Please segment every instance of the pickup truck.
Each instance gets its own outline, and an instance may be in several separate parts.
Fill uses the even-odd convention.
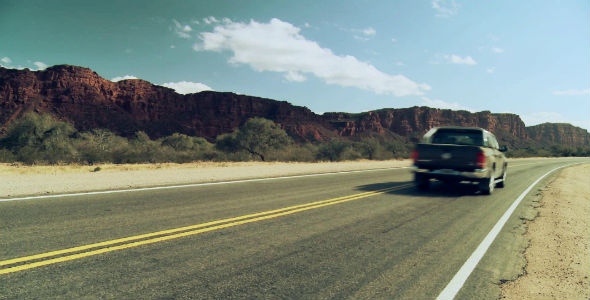
[[[494,135],[488,131],[481,128],[459,127],[435,127],[428,131],[412,152],[414,180],[418,189],[425,190],[429,187],[430,180],[434,179],[449,183],[457,183],[463,181],[476,182],[482,194],[491,194],[496,186],[500,188],[505,186],[506,180],[507,162],[504,152],[508,149],[504,146],[500,147]]]

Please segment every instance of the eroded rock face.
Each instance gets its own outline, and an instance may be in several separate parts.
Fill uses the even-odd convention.
[[[531,139],[539,143],[560,145],[568,147],[586,147],[590,146],[590,137],[587,131],[581,128],[570,125],[572,124],[550,123],[535,125],[536,126],[527,127],[527,131]]]
[[[402,109],[383,109],[360,114],[332,113],[325,114],[323,118],[330,121],[340,136],[354,136],[373,133],[382,134],[386,132],[390,132],[413,139],[415,141],[431,128],[439,126],[456,126],[479,127],[484,128],[494,133],[504,143],[514,146],[515,140],[527,140],[528,136],[525,125],[517,114],[493,114],[487,111],[475,113],[464,111],[456,111],[430,108],[426,107],[413,107]]]
[[[494,114],[488,111],[473,113],[466,111],[456,111],[423,107],[415,107],[399,109],[382,109],[358,114],[344,113],[326,113],[320,116],[305,107],[295,106],[287,102],[230,93],[208,91],[194,94],[181,95],[168,88],[137,79],[112,82],[101,77],[90,69],[60,64],[41,71],[19,70],[0,68],[0,128],[28,111],[51,114],[62,120],[72,122],[77,129],[83,131],[99,128],[106,128],[120,135],[129,137],[138,131],[145,131],[152,139],[169,135],[175,132],[204,137],[212,141],[220,134],[231,132],[252,117],[263,117],[278,123],[297,141],[324,141],[336,136],[351,137],[378,135],[398,135],[415,142],[431,127],[453,125],[460,126],[481,127],[489,130],[497,135],[501,143],[518,147],[530,142],[580,146],[589,146],[590,136],[587,131],[573,126],[541,125],[526,128],[519,116],[514,114]]]
[[[305,107],[294,106],[289,103],[231,93],[203,92],[195,94],[181,95],[168,88],[154,85],[144,80],[126,80],[114,82],[104,79],[90,69],[65,65],[50,67],[44,71],[12,70],[0,68],[0,124],[5,124],[28,111],[51,113],[60,119],[70,121],[80,130],[88,130],[96,128],[105,128],[124,136],[130,136],[137,131],[144,131],[153,138],[169,135],[176,132],[205,137],[213,141],[217,135],[230,132],[252,117],[261,117],[270,119],[280,124],[292,135],[307,139],[323,140],[329,138],[330,131],[321,130],[325,121]]]

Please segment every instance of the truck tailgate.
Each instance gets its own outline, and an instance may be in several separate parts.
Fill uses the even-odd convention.
[[[460,145],[436,144],[418,144],[416,148],[418,154],[418,158],[416,162],[416,167],[427,169],[451,169],[463,171],[471,171],[477,168],[476,159],[477,161],[477,154],[482,151],[478,146]]]

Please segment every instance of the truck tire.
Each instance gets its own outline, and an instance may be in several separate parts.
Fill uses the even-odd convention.
[[[423,191],[428,189],[429,185],[429,178],[421,174],[416,173],[414,176],[414,179],[417,189]]]
[[[494,189],[495,185],[495,181],[493,175],[490,175],[490,177],[484,180],[479,183],[479,189],[483,195],[491,195]]]
[[[507,176],[506,173],[506,172],[505,170],[502,176],[502,178],[500,182],[498,182],[496,186],[499,188],[504,188]]]

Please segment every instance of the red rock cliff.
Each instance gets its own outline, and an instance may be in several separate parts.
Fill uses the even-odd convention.
[[[590,136],[587,131],[581,128],[570,125],[572,124],[549,123],[545,123],[526,128],[531,139],[542,144],[554,144],[569,147],[586,147],[590,146]]]
[[[90,69],[65,65],[51,67],[43,71],[13,70],[0,68],[0,124],[5,124],[28,111],[51,113],[60,119],[70,121],[80,130],[89,130],[95,128],[107,128],[118,134],[129,136],[140,130],[144,131],[152,137],[161,137],[176,132],[205,137],[212,140],[219,134],[230,132],[251,117],[263,117],[279,123],[292,135],[306,139],[325,140],[334,134],[329,130],[325,130],[322,119],[305,107],[294,106],[289,103],[249,96],[238,95],[231,93],[207,92],[185,95],[180,95],[168,88],[154,85],[144,80],[126,80],[115,83],[102,78]]]
[[[443,126],[464,126],[484,128],[494,133],[503,141],[512,145],[515,139],[526,140],[528,136],[525,125],[517,114],[493,114],[487,111],[475,113],[464,111],[455,111],[444,109],[438,109],[426,107],[413,107],[404,109],[383,109],[359,114],[337,113],[330,113],[324,114],[324,118],[331,123],[341,136],[354,136],[373,133],[383,133],[387,131],[416,140],[432,127]]]
[[[140,80],[128,80],[112,82],[101,77],[90,69],[65,65],[51,67],[43,71],[17,70],[0,68],[0,128],[28,111],[52,114],[60,119],[72,122],[76,128],[83,131],[98,128],[106,128],[120,135],[129,136],[140,130],[155,138],[178,132],[214,140],[217,135],[233,131],[251,117],[263,117],[280,124],[291,136],[301,141],[327,140],[335,136],[354,137],[373,135],[399,135],[415,141],[432,127],[449,125],[481,127],[489,130],[497,135],[501,143],[514,147],[524,146],[533,141],[542,144],[558,144],[588,146],[590,138],[588,132],[580,128],[559,126],[534,126],[528,129],[517,114],[494,114],[488,111],[474,113],[424,107],[416,107],[400,109],[384,109],[357,114],[345,113],[328,113],[318,116],[305,107],[295,106],[287,102],[242,95],[209,91],[186,95],[177,94],[171,89]]]

